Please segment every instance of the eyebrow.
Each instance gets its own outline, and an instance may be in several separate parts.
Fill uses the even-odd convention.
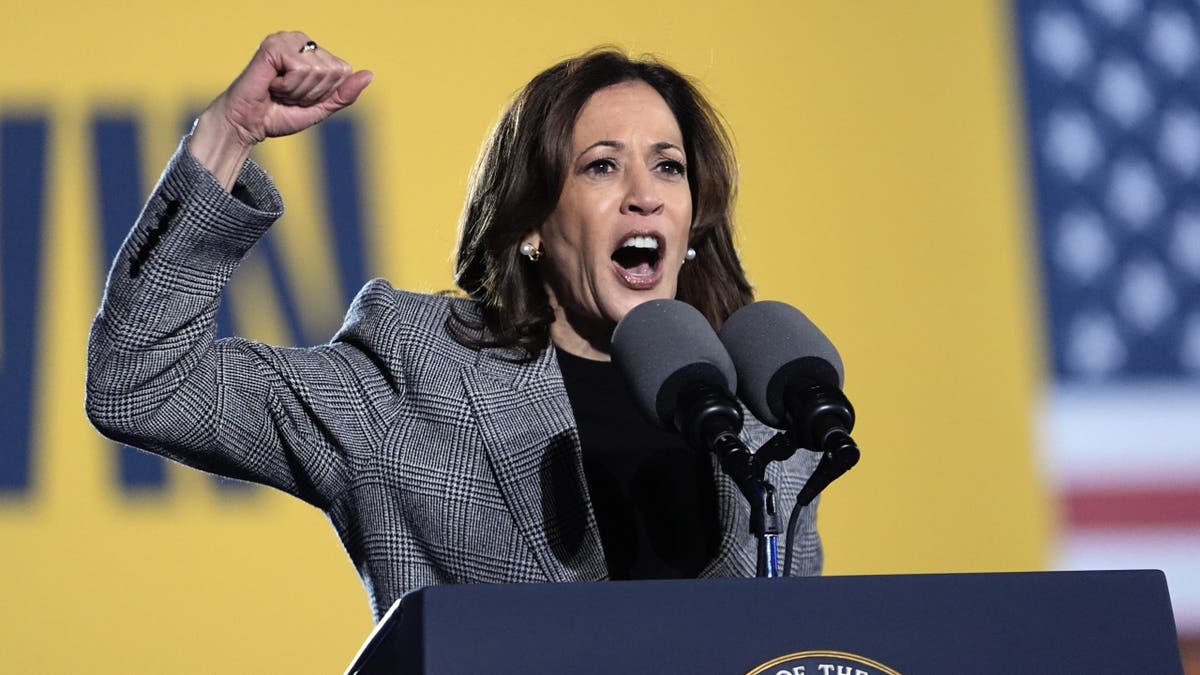
[[[619,141],[613,140],[602,140],[594,143],[585,148],[577,155],[576,160],[577,160],[588,152],[597,147],[609,147],[618,150],[625,150],[625,144]],[[672,143],[664,141],[660,141],[652,144],[652,149],[657,152],[660,152],[667,149],[673,149],[683,154],[685,154],[682,148]]]

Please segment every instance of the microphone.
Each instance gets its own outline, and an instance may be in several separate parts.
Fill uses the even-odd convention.
[[[850,435],[855,419],[854,410],[841,390],[844,372],[841,358],[831,341],[799,310],[781,302],[763,301],[747,305],[736,311],[722,326],[720,337],[742,376],[739,396],[756,417],[771,426],[785,430],[784,437],[793,436],[800,446],[822,453],[821,459],[797,495],[788,523],[784,575],[790,575],[794,550],[792,544],[795,539],[802,509],[810,504],[824,488],[855,465],[861,454]]]
[[[758,539],[757,576],[770,577],[778,575],[776,539],[780,531],[774,496],[776,490],[765,477],[765,465],[738,437],[744,421],[741,407],[731,392],[736,389],[736,372],[730,356],[706,319],[693,307],[677,300],[660,299],[646,302],[631,309],[618,324],[611,339],[613,360],[632,388],[639,407],[658,425],[680,432],[691,446],[716,455],[724,472],[733,480],[750,504],[750,530]]]
[[[720,339],[727,349],[741,377],[739,396],[755,416],[766,424],[795,434],[803,447],[819,452],[854,445],[848,434],[853,428],[855,417],[853,408],[841,390],[844,369],[841,358],[831,341],[799,310],[782,302],[761,301],[743,307],[730,316],[721,328]]]
[[[728,353],[707,321],[697,309],[680,301],[669,299],[647,301],[631,309],[617,325],[612,338],[613,360],[631,388],[639,408],[657,425],[681,433],[689,444],[705,451],[718,451],[718,445],[736,441],[743,424],[743,414],[731,391],[736,389],[736,371]]]

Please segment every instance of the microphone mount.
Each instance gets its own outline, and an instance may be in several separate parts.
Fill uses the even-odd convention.
[[[750,504],[750,530],[758,539],[757,577],[779,577],[778,552],[778,537],[781,532],[780,521],[776,506],[774,486],[766,479],[765,473],[767,464],[748,448],[737,435],[744,423],[743,411],[737,402],[720,388],[703,382],[680,393],[674,419],[675,425],[693,447],[702,448],[715,454],[724,473],[730,477]]]
[[[848,432],[853,428],[855,420],[854,410],[848,399],[840,389],[811,379],[806,379],[795,383],[785,391],[783,399],[791,429],[799,435],[798,441],[801,447],[823,452],[831,449],[835,443],[831,435],[840,430],[849,439]]]
[[[788,521],[784,569],[785,576],[790,574],[793,554],[791,543],[794,539],[802,509],[810,504],[831,483],[858,463],[861,452],[850,435],[855,419],[853,407],[840,389],[812,380],[794,384],[783,394],[791,427],[788,431],[777,434],[760,448],[756,454],[765,463],[773,461],[785,461],[802,447],[822,454],[818,464],[799,492]]]
[[[787,548],[784,554],[784,577],[792,572],[792,543],[796,535],[800,513],[828,486],[858,463],[860,452],[850,433],[854,425],[854,408],[838,388],[810,381],[792,387],[785,393],[790,429],[777,433],[751,456],[762,472],[771,461],[787,461],[800,447],[822,455],[816,466],[796,496],[796,501],[787,520]],[[757,497],[747,494],[753,516]],[[774,493],[769,496],[770,510],[774,511]]]
[[[782,574],[790,574],[793,552],[791,545],[799,522],[799,514],[831,483],[855,465],[861,453],[849,434],[855,419],[853,407],[839,388],[811,380],[805,380],[790,387],[784,394],[790,429],[772,437],[754,453],[737,436],[745,421],[741,407],[717,386],[700,384],[680,392],[674,418],[675,426],[691,445],[715,453],[722,469],[734,482],[750,505],[750,529],[759,541],[757,575],[761,577],[779,577],[778,540],[781,530],[775,497],[776,489],[764,475],[770,462],[787,460],[801,447],[821,454],[818,465],[798,493],[787,524],[787,543]]]

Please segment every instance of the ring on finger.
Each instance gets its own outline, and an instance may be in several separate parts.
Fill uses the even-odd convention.
[[[302,54],[315,51],[318,49],[318,44],[310,40],[303,45],[298,52]]]

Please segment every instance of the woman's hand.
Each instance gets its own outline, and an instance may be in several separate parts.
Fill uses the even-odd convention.
[[[368,71],[354,72],[349,64],[321,48],[306,48],[310,38],[302,32],[279,32],[267,37],[239,77],[209,105],[198,119],[188,149],[227,189],[231,188],[253,146],[267,138],[292,134],[317,124],[339,110],[352,104],[371,81],[373,74]]]

